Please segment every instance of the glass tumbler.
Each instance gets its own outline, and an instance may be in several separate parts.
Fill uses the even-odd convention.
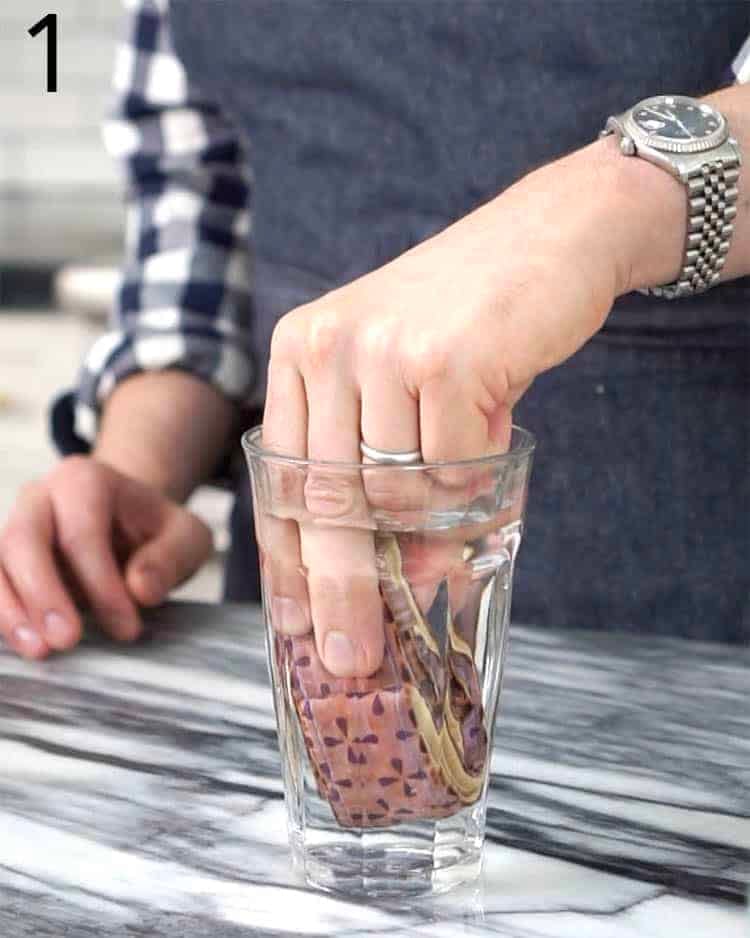
[[[480,872],[493,731],[503,672],[514,565],[520,541],[534,442],[530,433],[515,426],[507,453],[456,463],[401,465],[331,463],[294,458],[264,450],[260,426],[244,434],[243,445],[250,470],[261,568],[269,670],[273,687],[291,850],[310,885],[352,896],[400,895],[443,890],[474,879]],[[340,677],[325,668],[323,652],[329,630],[343,630],[356,638],[360,629],[370,643],[370,659],[360,660],[359,677]]]

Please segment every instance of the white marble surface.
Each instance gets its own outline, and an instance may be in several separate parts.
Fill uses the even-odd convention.
[[[750,935],[743,899],[750,874],[750,705],[747,698],[750,650],[684,642],[515,628],[494,757],[485,871],[478,888],[400,907],[396,902],[353,903],[309,891],[290,870],[273,719],[257,609],[176,604],[152,615],[152,636],[133,648],[120,648],[94,637],[73,655],[33,665],[0,653],[0,937],[103,936],[110,938],[277,935],[508,936],[519,938],[734,938]]]

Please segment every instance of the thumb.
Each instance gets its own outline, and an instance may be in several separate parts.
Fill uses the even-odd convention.
[[[141,605],[154,606],[164,601],[170,591],[192,576],[210,557],[213,551],[213,536],[208,526],[192,513],[174,504],[164,512],[162,523],[151,538],[142,544],[132,555],[128,561],[125,574],[126,584],[134,599]]]

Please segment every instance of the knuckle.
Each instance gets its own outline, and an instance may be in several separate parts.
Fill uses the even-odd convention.
[[[91,461],[89,457],[78,455],[72,455],[62,459],[58,466],[60,470],[71,474],[87,472],[91,466]]]
[[[398,512],[416,508],[420,502],[419,492],[396,474],[384,469],[378,469],[372,472],[364,472],[364,487],[368,502],[373,507]]]
[[[354,481],[341,474],[327,474],[319,472],[311,472],[305,484],[304,491],[306,507],[311,514],[332,518],[336,518],[351,512],[355,504],[356,494]]]
[[[405,351],[406,377],[409,386],[423,387],[432,382],[444,380],[450,374],[452,357],[450,348],[444,337],[433,333],[415,336]]]
[[[363,328],[359,342],[361,359],[368,369],[380,372],[387,366],[392,366],[397,357],[398,345],[398,324],[390,317],[372,320]]]
[[[269,487],[273,501],[281,506],[300,504],[303,500],[302,495],[305,483],[304,472],[296,467],[272,466],[269,469]]]
[[[84,553],[90,553],[93,545],[101,541],[105,525],[104,519],[100,517],[82,505],[73,522],[69,520],[59,526],[57,534],[57,544],[66,555],[73,556]]]
[[[87,491],[98,488],[102,483],[102,467],[89,457],[74,455],[62,460],[57,469],[57,475],[63,479],[68,480]]]
[[[437,469],[434,474],[435,481],[445,488],[454,491],[458,499],[458,493],[467,492],[467,494],[469,489],[470,471],[460,467]],[[439,453],[434,456],[436,462],[446,458],[445,454]]]
[[[295,355],[299,342],[299,335],[300,331],[298,320],[293,311],[285,315],[277,322],[272,334],[270,350],[271,360],[280,361],[292,359]]]
[[[315,303],[299,307],[284,316],[276,325],[271,339],[271,360],[277,364],[292,361],[298,362],[300,367],[308,371],[315,371],[325,369],[339,359],[346,337],[346,326],[343,313],[335,306]]]
[[[305,338],[305,360],[307,367],[314,371],[318,371],[328,368],[340,358],[345,338],[345,333],[343,319],[340,313],[334,307],[324,307],[317,310],[308,323]]]

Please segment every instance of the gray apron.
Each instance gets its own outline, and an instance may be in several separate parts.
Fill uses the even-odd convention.
[[[502,190],[525,172],[593,139],[607,116],[648,95],[668,91],[701,94],[717,87],[733,56],[750,31],[750,4],[717,0],[568,0],[285,2],[281,0],[171,0],[174,42],[192,80],[207,98],[220,103],[246,137],[254,175],[255,327],[259,363],[264,366],[272,327],[283,313],[389,260]],[[516,410],[516,420],[538,434],[539,446],[514,600],[515,619],[542,624],[624,629],[738,641],[750,638],[750,286],[744,280],[691,300],[667,304],[637,295],[620,300],[602,332],[568,363],[539,379]],[[258,596],[248,493],[245,485],[234,513],[234,543],[228,567],[227,595],[238,600]]]

